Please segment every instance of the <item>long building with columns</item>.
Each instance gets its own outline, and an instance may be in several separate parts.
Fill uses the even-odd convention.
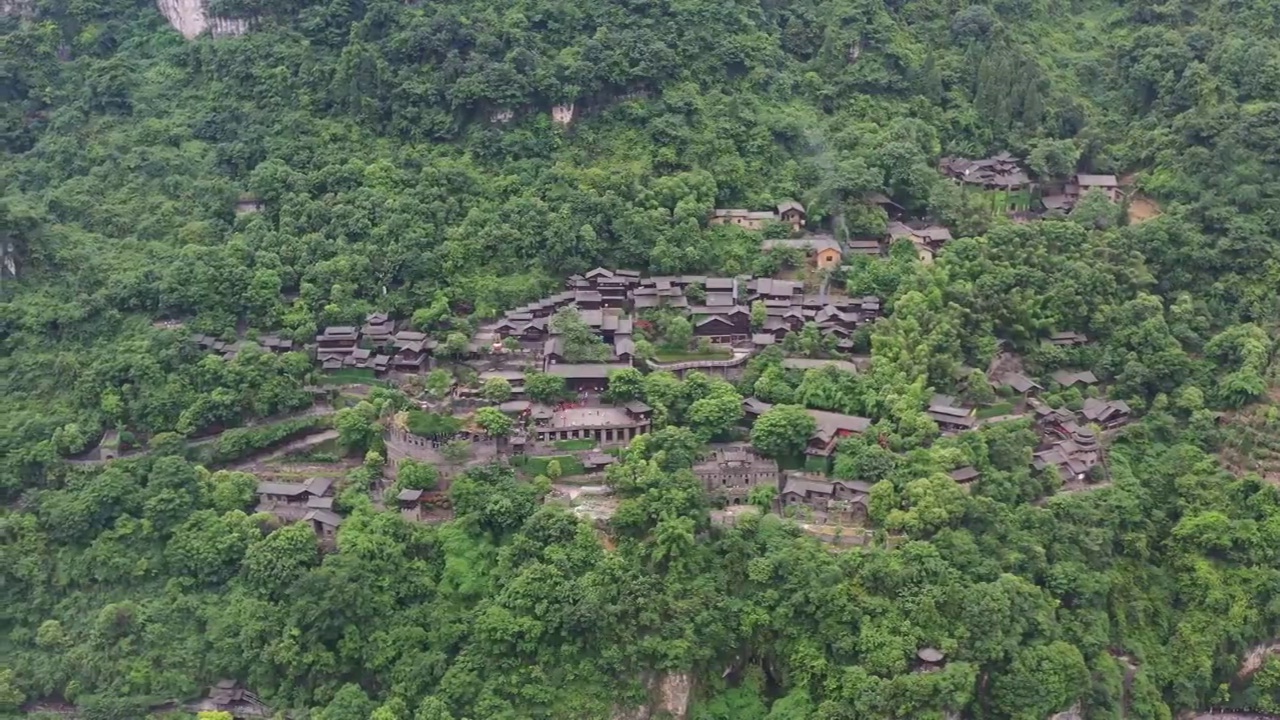
[[[559,409],[550,413],[550,417],[537,419],[529,431],[535,441],[545,443],[568,440],[589,439],[601,444],[626,444],[639,435],[651,432],[653,410],[643,402],[631,402],[619,407],[610,406],[600,407],[579,407]]]

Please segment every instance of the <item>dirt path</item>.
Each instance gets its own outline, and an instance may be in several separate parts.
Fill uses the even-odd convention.
[[[332,406],[325,403],[317,403],[302,411],[251,420],[243,425],[236,428],[228,428],[221,432],[187,441],[188,448],[203,446],[217,441],[225,431],[276,424],[309,417],[314,417],[331,415],[336,413],[336,409]],[[75,466],[88,467],[102,465],[115,460],[122,460],[140,458],[150,453],[150,448],[141,448],[122,453],[111,459],[92,458],[80,459],[66,459],[67,463]],[[101,448],[95,448],[92,452],[99,452]]]
[[[297,452],[311,449],[331,440],[337,439],[339,435],[338,430],[331,429],[294,440],[282,446],[266,451],[256,457],[252,456],[246,458],[231,466],[230,469],[243,472],[255,472],[254,468],[264,469],[266,463]]]
[[[1129,224],[1133,225],[1141,223],[1156,217],[1160,216],[1162,212],[1158,204],[1153,200],[1141,194],[1135,194],[1129,202],[1127,211]]]

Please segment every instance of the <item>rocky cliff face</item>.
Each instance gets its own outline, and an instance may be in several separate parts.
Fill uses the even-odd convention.
[[[35,9],[35,4],[34,0],[0,0],[0,16],[15,16],[30,17],[34,15]]]
[[[689,703],[692,692],[692,676],[688,673],[664,673],[649,678],[646,684],[649,690],[650,702],[647,706],[631,708],[617,708],[611,720],[649,720],[656,717],[668,717],[677,720],[684,720],[688,717]]]
[[[206,0],[156,0],[158,8],[172,26],[188,40],[193,39],[207,31],[214,37],[236,36],[246,32],[249,24],[247,20],[221,17],[210,17],[207,13]],[[0,2],[13,2],[19,0],[0,0]]]

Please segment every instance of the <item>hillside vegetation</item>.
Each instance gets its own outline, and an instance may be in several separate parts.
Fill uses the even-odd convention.
[[[654,678],[688,674],[692,720],[1040,719],[1075,706],[1089,719],[1168,720],[1181,710],[1223,705],[1280,710],[1280,661],[1268,658],[1250,681],[1235,676],[1247,649],[1280,636],[1280,492],[1270,484],[1280,413],[1268,405],[1280,295],[1280,5],[1266,2],[995,0],[989,5],[933,0],[456,0],[452,2],[213,0],[212,14],[252,19],[246,36],[185,41],[147,0],[39,0],[31,17],[0,17],[0,261],[0,350],[0,717],[41,701],[72,701],[89,720],[145,717],[148,706],[197,696],[218,678],[235,677],[273,706],[322,720],[592,720],[645,704]],[[886,216],[863,201],[873,191],[951,227],[957,239],[929,266],[909,252],[852,263],[847,292],[883,296],[889,316],[860,337],[875,359],[871,372],[807,405],[876,417],[887,449],[848,442],[834,466],[873,483],[871,547],[837,553],[774,516],[714,526],[679,421],[637,443],[609,476],[621,502],[607,533],[541,499],[547,488],[495,467],[470,472],[450,489],[456,520],[428,526],[375,510],[369,491],[380,464],[376,427],[338,413],[344,446],[375,451],[344,480],[337,552],[321,553],[307,524],[278,527],[252,513],[254,477],[198,466],[182,456],[182,437],[195,438],[308,406],[313,362],[302,354],[245,353],[230,362],[198,352],[184,333],[273,333],[299,341],[384,310],[445,342],[597,265],[665,273],[771,274],[780,269],[751,232],[705,224],[712,207],[766,208],[793,197],[841,235],[883,234]],[[1036,437],[1021,424],[999,424],[944,441],[922,410],[932,391],[953,391],[961,366],[985,368],[1003,342],[1047,368],[1089,367],[1143,418],[1113,440],[1109,487],[1063,495],[1028,466]],[[1114,172],[1161,206],[1160,216],[1130,226],[1121,206],[1082,207],[1068,217],[1015,225],[936,172],[941,155],[983,157],[1003,149],[1028,158],[1037,173]],[[155,451],[103,467],[68,464],[110,431]],[[645,400],[677,419],[704,381],[661,379]],[[1079,330],[1097,342],[1069,353],[1038,345],[1051,330]],[[406,398],[380,388],[360,412],[404,410]],[[967,464],[983,473],[967,494],[944,474]],[[915,673],[924,646],[946,653],[942,670]],[[741,392],[761,394],[774,379],[750,372]],[[262,201],[262,213],[235,213],[243,195]],[[571,124],[553,122],[551,108],[571,104]]]

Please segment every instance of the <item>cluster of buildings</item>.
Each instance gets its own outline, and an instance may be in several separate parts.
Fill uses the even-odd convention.
[[[1016,157],[1006,151],[992,157],[978,160],[955,157],[942,158],[939,168],[943,174],[963,184],[976,186],[986,190],[999,190],[1010,191],[1029,190],[1036,186],[1025,167]],[[1085,192],[1092,190],[1101,190],[1113,203],[1121,200],[1120,182],[1115,175],[1078,173],[1063,183],[1042,182],[1040,188],[1040,202],[1045,211],[1071,212]]]
[[[1054,192],[1041,196],[1041,202],[1047,210],[1057,210],[1065,213],[1071,211],[1085,192],[1096,189],[1102,191],[1111,202],[1120,202],[1120,188],[1118,180],[1115,175],[1097,174],[1077,174],[1060,189],[1054,188]]]
[[[927,264],[932,263],[942,247],[953,239],[951,232],[945,227],[939,225],[924,223],[905,223],[897,221],[891,221],[888,226],[888,236],[890,243],[905,240],[910,242],[915,246],[919,260]]]
[[[941,159],[939,167],[943,174],[962,183],[977,186],[984,189],[1014,191],[1029,188],[1032,183],[1031,178],[1019,159],[1006,151],[989,158],[976,160],[958,157],[945,157]]]
[[[973,429],[977,425],[978,419],[974,408],[962,407],[960,402],[953,396],[936,394],[932,397],[926,413],[938,426],[941,433],[945,435],[953,434]]]
[[[834,479],[815,474],[795,471],[781,471],[775,461],[756,454],[749,446],[732,446],[716,449],[692,468],[710,497],[719,498],[728,506],[746,504],[752,491],[760,486],[776,488],[775,509],[785,514],[800,511],[819,524],[849,525],[865,524],[872,485],[866,481]],[[979,472],[970,466],[950,471],[949,476],[962,486],[979,478]]]
[[[259,502],[255,511],[269,513],[287,522],[305,522],[311,525],[317,536],[325,541],[333,541],[343,519],[333,511],[333,479],[324,477],[313,477],[300,482],[260,482],[257,489]]]
[[[778,498],[779,507],[785,512],[803,507],[818,523],[843,525],[863,522],[866,518],[871,485],[863,481],[827,479],[819,476],[807,476],[801,473],[791,473],[787,478]]]
[[[807,413],[815,420],[815,428],[806,445],[805,452],[807,456],[827,458],[834,454],[839,441],[845,437],[864,434],[870,427],[873,421],[868,418],[818,410],[808,409]],[[772,405],[752,396],[743,400],[744,415],[753,422],[757,418],[772,409]]]
[[[1033,417],[1041,442],[1034,454],[1033,465],[1037,470],[1054,469],[1065,483],[1077,483],[1085,481],[1093,467],[1104,462],[1104,453],[1096,427],[1104,431],[1114,429],[1128,423],[1132,417],[1132,410],[1125,401],[1088,397],[1079,411],[1073,411],[1065,407],[1052,408],[1038,396],[1045,388],[1020,372],[1008,372],[997,378],[996,385],[1008,388],[1023,397]],[[1063,388],[1097,385],[1098,380],[1091,371],[1058,370],[1051,374],[1054,383]]]
[[[257,340],[239,340],[229,343],[214,337],[202,334],[194,334],[191,339],[200,350],[214,353],[227,361],[231,361],[247,348],[255,346],[264,351],[278,353],[291,352],[294,348],[294,344],[291,340],[279,338],[273,335],[260,336]]]
[[[911,240],[917,247],[922,260],[930,263],[940,247],[953,238],[947,228],[923,222],[901,222],[896,219],[890,223],[887,234],[883,237],[862,237],[839,241],[833,235],[821,233],[781,239],[762,240],[761,249],[766,252],[784,248],[802,251],[818,270],[831,270],[840,267],[845,257],[857,255],[882,256],[893,242],[903,239]],[[711,225],[731,224],[750,230],[761,230],[769,222],[779,222],[791,226],[793,233],[799,233],[803,230],[806,217],[804,206],[790,200],[769,211],[750,211],[743,209],[715,209],[710,220]],[[880,192],[867,195],[866,201],[884,208],[895,219],[901,214],[902,208]]]
[[[759,230],[769,223],[782,223],[790,226],[795,233],[802,230],[807,219],[806,211],[803,205],[795,201],[786,201],[767,211],[752,211],[744,209],[728,209],[720,208],[714,209],[709,220],[709,225],[734,225],[749,230]]]
[[[634,335],[637,316],[646,310],[668,308],[684,314],[691,322],[694,336],[718,344],[758,349],[781,341],[787,333],[800,330],[806,323],[814,322],[824,334],[835,336],[837,348],[853,349],[852,335],[858,328],[882,316],[881,301],[873,296],[850,298],[841,296],[805,294],[802,282],[748,276],[718,277],[695,275],[643,277],[636,271],[597,268],[585,274],[569,277],[565,291],[507,312],[502,319],[481,329],[478,340],[497,343],[511,337],[541,358],[545,372],[562,375],[576,389],[596,389],[610,370],[632,365],[636,359]],[[572,364],[565,355],[564,342],[551,321],[553,314],[565,307],[574,307],[584,322],[611,350],[608,362]],[[761,302],[768,313],[762,327],[752,328],[751,304]]]
[[[323,369],[331,371],[345,368],[368,369],[380,374],[392,370],[404,372],[417,372],[427,367],[437,343],[422,333],[410,330],[395,331],[395,322],[385,312],[368,314],[364,326],[327,326],[315,337],[316,358]]]

